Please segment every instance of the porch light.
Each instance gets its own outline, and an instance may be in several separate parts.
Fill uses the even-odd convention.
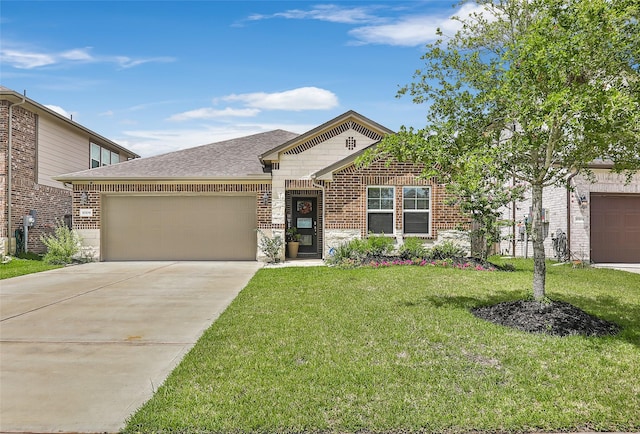
[[[88,204],[88,193],[85,191],[83,191],[80,196],[80,205],[84,205],[83,206]]]

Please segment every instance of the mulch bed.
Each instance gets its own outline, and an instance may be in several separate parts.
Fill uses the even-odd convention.
[[[616,324],[591,315],[568,303],[559,301],[539,302],[532,300],[518,300],[520,301],[505,302],[490,306],[475,308],[470,311],[476,316],[491,322],[531,333],[539,333],[560,336],[578,335],[589,336],[606,336],[615,335],[620,331],[620,327]]]

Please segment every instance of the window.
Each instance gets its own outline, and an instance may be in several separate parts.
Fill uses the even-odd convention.
[[[395,191],[394,187],[367,187],[367,228],[368,232],[372,232],[378,234],[394,234],[394,211]]]
[[[100,146],[94,143],[90,143],[90,148],[91,168],[110,165],[119,163],[119,154],[108,149]]]
[[[406,234],[430,234],[430,187],[403,187],[403,232]]]
[[[100,159],[101,150],[100,146],[94,143],[90,143],[91,153],[91,168],[99,167],[101,165],[100,163],[101,157]]]

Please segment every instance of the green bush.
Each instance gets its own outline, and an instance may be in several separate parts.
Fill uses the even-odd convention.
[[[354,267],[361,265],[364,259],[370,256],[385,256],[389,254],[393,251],[395,240],[384,236],[372,235],[364,239],[354,239],[348,242],[342,244],[332,249],[331,254],[326,261],[329,265],[334,265],[347,268]]]
[[[47,248],[47,253],[43,256],[43,261],[49,264],[61,265],[68,264],[73,262],[73,256],[80,252],[81,238],[76,232],[68,228],[61,220],[56,220],[56,226],[53,234],[48,234],[41,236],[41,241]]]
[[[341,244],[336,247],[331,249],[331,253],[326,262],[330,265],[345,266],[343,267],[357,266],[366,254],[365,251],[365,243],[360,239],[352,239],[354,240]]]
[[[260,250],[264,253],[267,258],[267,263],[276,263],[280,262],[280,257],[281,249],[283,245],[283,240],[281,236],[277,235],[272,238],[266,236],[263,232],[258,229],[258,231],[261,236],[259,243]]]
[[[423,242],[420,238],[414,237],[410,237],[405,239],[403,244],[399,250],[399,254],[402,259],[426,258],[428,253],[428,249],[424,247]]]
[[[437,245],[428,250],[428,258],[433,259],[439,260],[448,259],[459,258],[467,256],[465,250],[451,241],[446,241]]]
[[[389,254],[393,251],[395,244],[395,239],[381,235],[375,235],[371,234],[366,238],[365,245],[365,250],[368,255],[375,256],[384,256]]]

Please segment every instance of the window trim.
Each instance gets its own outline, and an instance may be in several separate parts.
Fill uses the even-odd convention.
[[[402,185],[402,231],[403,235],[410,236],[417,236],[428,237],[432,236],[433,230],[433,225],[432,221],[433,217],[432,206],[432,186],[416,185]],[[426,209],[405,209],[405,189],[409,189],[407,188],[411,188],[418,189],[416,188],[425,189],[428,191],[428,199],[429,207]],[[424,233],[409,233],[405,231],[405,213],[428,213],[428,232]],[[416,199],[414,198],[408,198],[411,199]]]
[[[396,225],[396,187],[387,185],[367,185],[366,187],[365,208],[366,206],[366,222],[365,220],[367,234],[372,233],[378,235],[382,235],[386,236],[395,237]],[[391,189],[392,193],[392,205],[393,205],[391,210],[387,210],[379,208],[375,209],[369,209],[369,192],[371,188],[386,189]],[[392,233],[376,233],[371,231],[369,227],[369,214],[388,214],[391,213],[392,223]]]

